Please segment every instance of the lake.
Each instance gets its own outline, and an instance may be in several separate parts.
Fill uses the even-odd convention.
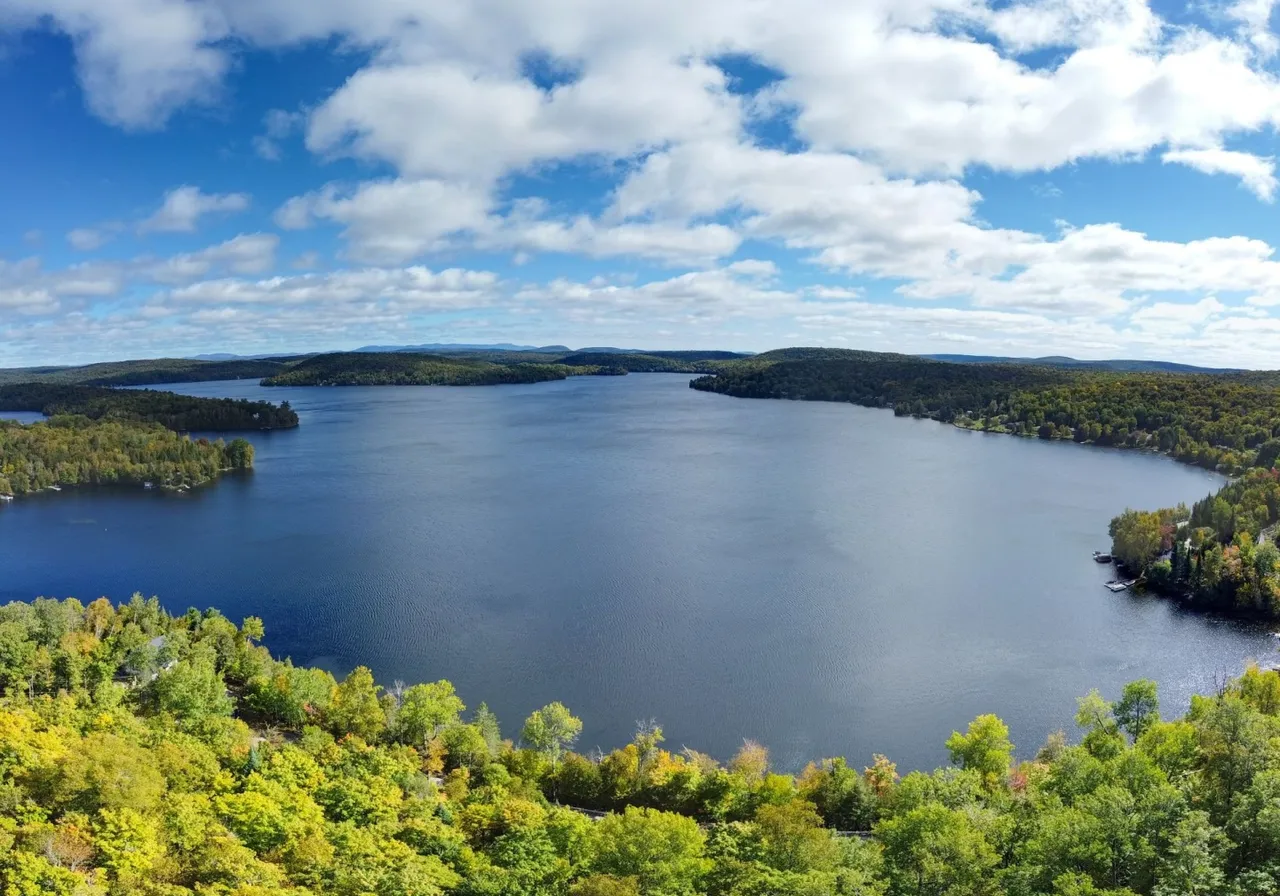
[[[1200,498],[1220,485],[1220,477],[1153,456],[976,433],[849,405],[736,399],[690,390],[687,376],[637,374],[501,387],[262,388],[249,381],[166,386],[187,394],[289,400],[302,416],[299,430],[255,435],[256,470],[183,496],[137,491],[63,490],[0,507],[0,599],[159,595],[170,610],[216,606],[233,619],[261,615],[272,651],[340,673],[367,663],[384,684],[450,678],[470,707],[487,700],[513,737],[532,708],[560,699],[585,720],[580,748],[620,746],[640,719],[657,718],[673,748],[688,745],[727,760],[746,737],[768,745],[778,767],[794,771],[810,759],[843,754],[860,767],[879,751],[908,769],[942,764],[946,736],[982,712],[996,712],[1009,723],[1020,757],[1030,757],[1052,729],[1071,727],[1076,697],[1097,686],[1112,700],[1129,679],[1155,678],[1167,713],[1275,646],[1260,627],[1188,613],[1165,601],[1105,591],[1112,570],[1092,562],[1091,551],[1108,546],[1107,522],[1127,506],[1152,508]]]

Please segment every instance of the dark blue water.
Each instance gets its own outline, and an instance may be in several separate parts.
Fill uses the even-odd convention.
[[[383,682],[452,679],[470,706],[487,700],[513,736],[528,711],[559,698],[585,719],[582,746],[616,746],[628,740],[637,720],[655,717],[673,746],[690,745],[726,759],[747,736],[769,745],[779,766],[794,769],[810,758],[842,754],[861,764],[883,751],[905,768],[940,764],[946,735],[981,712],[996,712],[1009,722],[1022,756],[1031,755],[1051,729],[1071,726],[1075,698],[1095,686],[1111,697],[1137,676],[1158,679],[1166,708],[1181,711],[1192,692],[1274,650],[1268,632],[1180,611],[1165,601],[1108,593],[1090,551],[1107,545],[1106,522],[1126,505],[1149,508],[1197,499],[1218,486],[1218,477],[1156,457],[980,434],[847,405],[740,400],[689,390],[684,375],[633,375],[487,388],[261,388],[247,381],[177,386],[190,394],[290,400],[303,419],[297,431],[256,435],[257,469],[188,495],[64,490],[0,507],[0,598],[158,594],[170,609],[217,606],[233,618],[261,615],[273,650],[341,672],[368,663]]]

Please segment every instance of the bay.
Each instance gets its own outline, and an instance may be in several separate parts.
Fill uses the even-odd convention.
[[[1108,593],[1101,585],[1112,573],[1089,556],[1107,545],[1107,520],[1127,506],[1150,508],[1203,498],[1222,478],[1154,456],[976,433],[848,405],[735,399],[689,390],[687,375],[634,375],[476,388],[402,387],[265,389],[250,381],[164,386],[187,394],[289,400],[303,419],[299,430],[254,435],[256,469],[183,496],[137,491],[68,489],[0,507],[0,599],[158,595],[170,610],[216,606],[233,619],[261,615],[272,651],[342,673],[366,663],[383,684],[449,678],[470,706],[486,700],[513,737],[528,711],[561,699],[585,720],[581,748],[621,746],[641,719],[657,718],[671,747],[692,746],[726,760],[747,737],[768,745],[778,767],[794,771],[810,759],[843,754],[860,767],[882,752],[907,769],[942,764],[946,736],[983,711],[1008,721],[1020,756],[1029,757],[1052,729],[1070,728],[1076,697],[1096,686],[1113,699],[1126,680],[1154,677],[1168,712],[1275,649],[1270,633],[1257,626],[1189,613],[1162,599]]]

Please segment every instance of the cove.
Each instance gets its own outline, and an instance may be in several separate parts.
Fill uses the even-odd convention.
[[[167,386],[185,394],[289,401],[303,418],[299,430],[255,434],[256,469],[185,496],[105,490],[41,495],[0,508],[0,599],[158,594],[170,610],[215,606],[233,618],[262,615],[272,651],[343,672],[368,663],[383,684],[450,678],[469,707],[487,700],[511,737],[532,708],[560,699],[585,720],[581,749],[624,744],[639,719],[657,718],[672,748],[688,745],[726,759],[746,737],[762,741],[785,770],[823,756],[844,755],[859,768],[883,752],[905,769],[941,764],[945,737],[983,711],[1000,714],[1025,758],[1056,728],[1070,726],[1077,696],[1096,686],[1113,699],[1128,679],[1154,677],[1170,714],[1253,658],[1270,659],[1275,642],[1261,627],[1192,614],[1157,598],[1110,594],[1101,586],[1111,573],[1089,557],[1107,544],[1107,521],[1122,509],[1190,502],[1218,488],[1221,477],[1149,455],[984,434],[844,404],[743,400],[690,390],[687,375],[635,375],[496,387],[263,388],[247,381]]]

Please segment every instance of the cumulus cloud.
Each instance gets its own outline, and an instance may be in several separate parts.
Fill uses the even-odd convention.
[[[318,191],[291,199],[275,213],[275,223],[285,229],[300,229],[312,226],[318,221],[330,221],[342,225],[353,257],[363,261],[405,261],[440,247],[447,235],[484,227],[491,200],[487,192],[470,186],[431,179],[410,180],[391,179],[364,183],[353,189],[331,184]]]
[[[246,193],[212,194],[204,193],[199,187],[184,185],[167,191],[160,208],[138,224],[138,233],[159,232],[194,232],[201,218],[208,215],[241,212],[249,208],[250,198]]]
[[[176,109],[191,102],[207,102],[215,97],[230,63],[226,51],[217,44],[228,34],[223,14],[214,4],[185,2],[181,0],[6,0],[0,6],[0,26],[34,27],[46,21],[70,36],[75,50],[78,75],[89,108],[105,121],[132,129],[161,126]]]
[[[576,254],[591,257],[636,257],[672,263],[706,264],[733,253],[741,242],[740,236],[728,226],[716,224],[685,225],[661,222],[600,222],[584,214],[565,219],[547,217],[545,203],[538,200],[518,201],[507,215],[494,213],[491,192],[466,185],[434,179],[388,179],[347,187],[331,184],[320,190],[288,200],[274,214],[276,225],[289,230],[304,229],[325,221],[341,224],[349,255],[357,261],[400,264],[434,251],[462,246],[497,251]]]
[[[68,232],[66,236],[69,244],[78,251],[92,251],[106,244],[111,239],[111,234],[99,229],[91,228],[77,228]]]
[[[196,303],[208,305],[289,305],[312,304],[320,306],[342,303],[387,304],[420,312],[471,308],[485,304],[494,297],[498,278],[493,273],[455,269],[434,272],[423,267],[416,266],[400,269],[373,268],[326,273],[279,276],[261,280],[226,279],[200,282],[173,290],[167,295],[174,304]]]
[[[222,243],[194,252],[178,254],[152,264],[136,264],[135,268],[148,279],[165,284],[185,282],[205,276],[214,270],[221,269],[238,274],[258,274],[266,272],[275,266],[275,258],[280,238],[274,234],[257,233],[240,235]]]
[[[282,230],[335,227],[343,240],[338,260],[368,268],[271,278],[279,241],[260,233],[164,259],[103,263],[0,282],[12,307],[42,308],[79,297],[114,294],[135,280],[172,286],[164,307],[185,309],[183,321],[290,322],[311,302],[344,307],[351,320],[385,319],[407,327],[411,293],[422,307],[491,308],[499,299],[540,320],[619,333],[655,320],[669,333],[698,332],[718,321],[748,321],[756,336],[830,332],[832,339],[931,339],[982,344],[982,327],[1011,342],[1107,351],[1162,338],[1225,346],[1280,301],[1280,273],[1270,244],[1229,232],[1179,242],[1154,238],[1109,217],[1039,233],[988,224],[974,171],[1047,172],[1090,158],[1124,164],[1156,159],[1211,175],[1228,174],[1264,201],[1276,194],[1274,159],[1236,147],[1280,124],[1280,83],[1272,69],[1274,0],[1242,0],[1176,17],[1142,0],[795,0],[617,3],[595,0],[315,3],[285,0],[0,0],[0,27],[52,26],[70,36],[88,108],[106,121],[129,128],[158,126],[182,106],[215,98],[237,53],[332,42],[357,53],[355,72],[301,112],[271,110],[252,145],[262,158],[280,158],[283,141],[297,134],[320,159],[350,158],[388,174],[365,182],[324,185],[284,202],[273,218]],[[691,268],[650,279],[529,283],[508,296],[499,282],[447,289],[418,260],[473,251],[508,253],[518,262],[546,254]],[[245,211],[250,197],[184,186],[171,191],[140,232],[193,232],[205,216]],[[527,196],[568,164],[619,181],[611,194],[571,208]],[[795,272],[736,257],[762,247],[802,261],[819,285],[782,289]],[[769,73],[762,88],[727,74],[726,56]],[[102,228],[79,228],[67,240],[85,252],[101,246]]]
[[[1187,165],[1206,174],[1223,173],[1238,177],[1243,185],[1264,201],[1272,202],[1277,185],[1274,158],[1218,148],[1204,149],[1183,149],[1166,151],[1162,156],[1163,162]]]

